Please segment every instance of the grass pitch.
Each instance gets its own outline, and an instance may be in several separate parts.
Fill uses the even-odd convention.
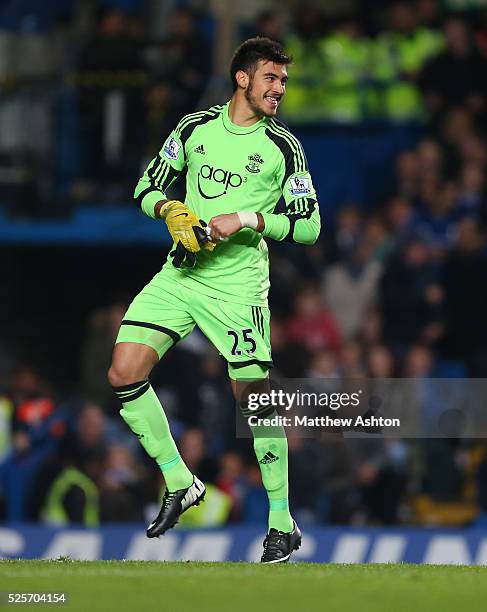
[[[402,564],[374,565],[329,565],[300,563],[268,566],[244,563],[151,562],[115,561],[41,561],[9,560],[0,562],[0,592],[67,592],[67,604],[5,604],[5,594],[0,605],[1,609],[66,609],[86,612],[115,610],[119,612],[131,611],[204,612],[210,611],[249,612],[326,611],[349,612],[474,612],[487,610],[487,567],[425,566]]]

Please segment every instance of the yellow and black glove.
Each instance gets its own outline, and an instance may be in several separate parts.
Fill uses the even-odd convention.
[[[200,219],[182,202],[175,200],[170,200],[163,205],[160,210],[160,214],[161,218],[165,219],[167,226],[176,248],[171,253],[175,267],[180,267],[184,264],[190,267],[194,266],[196,261],[196,253],[203,248],[212,251],[216,245],[210,239],[205,229],[206,223]]]

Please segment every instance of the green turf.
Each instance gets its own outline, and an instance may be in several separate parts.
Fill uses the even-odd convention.
[[[69,561],[12,561],[0,561],[0,591],[33,592],[67,592],[69,600],[66,605],[8,605],[1,609],[65,609],[86,611],[118,610],[201,612],[211,611],[248,612],[314,611],[361,612],[474,612],[487,610],[487,567],[424,566],[401,564],[379,565],[328,565],[300,563],[274,566],[244,563],[225,563],[102,561],[87,562]]]

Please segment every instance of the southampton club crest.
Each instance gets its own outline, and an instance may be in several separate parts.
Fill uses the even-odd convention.
[[[253,173],[259,173],[261,169],[260,167],[264,162],[264,161],[258,152],[254,154],[248,156],[249,164],[244,167],[250,172]]]

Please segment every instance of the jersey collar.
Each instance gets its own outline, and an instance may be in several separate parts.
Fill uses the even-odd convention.
[[[262,126],[268,124],[269,119],[265,116],[254,124],[248,127],[240,126],[235,124],[230,120],[229,113],[229,107],[230,101],[228,101],[224,107],[222,115],[223,124],[228,131],[232,133],[241,135],[248,134],[252,133],[256,131]]]

